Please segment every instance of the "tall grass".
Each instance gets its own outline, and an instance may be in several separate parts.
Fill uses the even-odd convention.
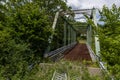
[[[48,63],[41,63],[36,67],[38,67],[37,69],[37,73],[33,74],[35,75],[29,76],[28,80],[51,80],[53,75],[54,71],[61,73],[66,73],[68,78],[68,80],[109,80],[104,76],[103,75],[101,79],[101,76],[95,75],[96,76],[91,76],[88,71],[87,67],[86,62],[82,62],[82,63],[77,61],[75,62],[68,61],[62,60],[59,62],[52,63],[54,62]],[[87,64],[90,63],[89,61]],[[93,65],[92,67],[94,67]],[[95,67],[97,67],[96,65]]]

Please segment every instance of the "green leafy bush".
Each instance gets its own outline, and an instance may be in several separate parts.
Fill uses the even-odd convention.
[[[117,8],[116,5],[113,4],[112,8],[110,10],[109,8],[104,6],[102,11],[101,14],[102,15],[101,20],[104,21],[105,24],[101,27],[100,34],[101,51],[101,55],[104,61],[107,62],[108,68],[108,69],[115,78],[117,80],[117,78],[119,79],[120,77],[118,75],[120,74],[119,69],[120,71],[120,56],[119,58],[120,54],[119,55],[120,51],[120,22],[119,18],[120,14],[120,7]]]

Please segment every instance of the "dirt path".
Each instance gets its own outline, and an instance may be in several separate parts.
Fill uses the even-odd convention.
[[[72,61],[75,60],[80,60],[78,61],[83,60],[91,61],[91,58],[88,51],[86,44],[82,43],[78,44],[69,52],[67,54],[66,52],[64,58]]]

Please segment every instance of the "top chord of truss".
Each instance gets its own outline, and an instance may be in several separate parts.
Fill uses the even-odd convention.
[[[71,10],[74,11],[89,11],[94,9],[79,9],[77,10]]]

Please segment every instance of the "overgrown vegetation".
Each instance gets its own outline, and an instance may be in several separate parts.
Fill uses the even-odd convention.
[[[77,63],[77,61],[73,62],[74,61],[70,62],[72,61],[61,60],[60,62],[52,63],[42,63],[37,67],[39,67],[38,69],[38,73],[37,73],[30,77],[29,78],[28,80],[33,79],[34,79],[35,76],[36,78],[36,80],[42,79],[43,80],[51,80],[53,76],[53,74],[55,71],[59,73],[66,73],[67,75],[68,80],[75,80],[79,79],[78,80],[80,79],[85,80],[89,80],[87,79],[92,80],[109,80],[109,78],[107,76],[103,75],[102,76],[95,74],[97,75],[92,75],[92,76],[89,74],[88,69],[86,65],[90,64],[90,62],[89,62],[84,61],[83,63],[78,61]],[[93,67],[94,65],[90,65],[88,66],[92,66]]]
[[[0,3],[0,80],[25,80],[36,79],[47,80],[51,79],[53,72],[56,70],[64,72],[67,72],[71,80],[75,80],[76,77],[80,78],[79,74],[80,75],[82,75],[82,79],[85,80],[89,79],[90,80],[96,80],[94,79],[101,80],[98,78],[89,76],[89,75],[85,70],[85,74],[81,74],[79,70],[79,68],[75,68],[74,63],[64,61],[62,62],[53,64],[49,66],[39,65],[39,63],[43,61],[43,54],[46,50],[47,46],[49,45],[49,41],[48,40],[51,34],[54,34],[54,39],[53,37],[54,42],[51,44],[58,44],[51,49],[54,49],[60,47],[63,45],[63,39],[60,37],[63,37],[63,32],[62,34],[64,23],[62,18],[63,14],[60,15],[59,21],[58,26],[57,24],[58,29],[56,29],[55,33],[53,33],[52,26],[53,21],[55,14],[59,9],[59,6],[62,11],[67,11],[71,10],[68,8],[63,0],[1,0]],[[104,6],[102,12],[100,12],[102,17],[101,16],[101,20],[105,23],[102,27],[99,27],[99,33],[101,49],[101,56],[103,60],[107,63],[107,67],[108,69],[115,78],[116,80],[120,79],[120,49],[120,7],[117,8],[114,4],[113,7],[110,9]],[[81,64],[75,63],[79,65],[76,66],[81,66]],[[96,31],[95,25],[92,24],[95,29]],[[106,78],[102,78],[106,80],[108,79]]]
[[[120,79],[120,71],[119,73],[120,69],[120,7],[117,8],[116,5],[113,4],[112,8],[110,10],[108,7],[104,6],[101,13],[101,21],[105,22],[104,23],[104,24],[101,28],[100,32],[100,36],[101,50],[101,55],[104,61],[108,63],[107,64],[108,69],[115,78],[115,80],[116,80]]]
[[[15,80],[19,80],[17,79],[24,80],[29,80],[25,77],[32,75],[35,65],[38,65],[38,63],[43,61],[43,54],[45,51],[47,47],[49,42],[48,39],[51,34],[53,34],[52,25],[55,14],[59,9],[58,6],[64,11],[69,9],[66,5],[64,1],[60,0],[17,0],[1,0],[0,3],[0,80],[7,80],[5,79],[11,80],[9,79]]]
[[[100,13],[101,16],[100,21],[102,21],[104,24],[96,26],[92,20],[90,19],[88,19],[88,23],[92,25],[93,30],[96,31],[95,36],[96,34],[99,35],[100,41],[101,50],[100,53],[102,54],[100,54],[102,61],[106,62],[106,65],[108,70],[113,77],[114,75],[114,79],[117,80],[119,80],[120,78],[120,56],[119,58],[120,54],[119,55],[120,51],[120,7],[116,7],[116,6],[117,5],[113,4],[111,9],[107,8],[109,7],[103,6],[102,12],[101,10]]]

